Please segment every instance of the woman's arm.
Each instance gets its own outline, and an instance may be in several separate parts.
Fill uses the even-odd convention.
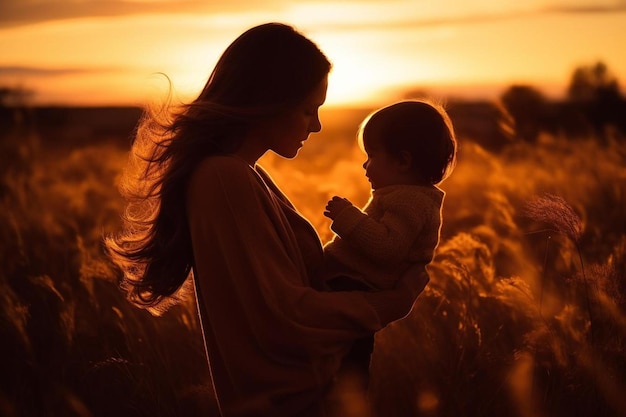
[[[246,165],[235,158],[216,157],[201,165],[193,177],[188,190],[187,208],[194,250],[195,262],[201,297],[210,314],[242,314],[241,319],[258,344],[271,352],[290,351],[333,353],[345,343],[378,330],[388,323],[407,314],[411,307],[414,297],[403,288],[372,294],[354,292],[334,293],[317,291],[306,285],[306,272],[297,245],[297,237],[293,235],[279,206],[254,172]]]

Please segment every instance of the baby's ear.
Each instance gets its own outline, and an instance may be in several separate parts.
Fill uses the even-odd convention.
[[[411,168],[412,162],[412,156],[410,152],[405,150],[404,150],[399,153],[398,163],[401,170],[407,170]]]

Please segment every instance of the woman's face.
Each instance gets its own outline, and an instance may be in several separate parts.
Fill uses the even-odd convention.
[[[279,155],[286,158],[292,158],[296,156],[304,141],[308,139],[309,134],[321,131],[321,125],[318,112],[320,107],[325,102],[328,83],[326,76],[316,87],[312,93],[301,103],[286,113],[275,118],[268,124],[270,126],[266,129],[267,137],[266,135],[268,149],[273,151]]]

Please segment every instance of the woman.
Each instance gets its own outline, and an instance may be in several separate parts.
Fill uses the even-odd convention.
[[[132,150],[140,170],[130,170],[122,190],[129,202],[125,232],[107,241],[109,253],[125,274],[124,286],[132,302],[155,311],[173,299],[192,271],[206,349],[216,396],[223,416],[324,416],[324,399],[343,356],[352,342],[407,314],[425,283],[406,277],[396,289],[374,293],[358,292],[325,292],[318,275],[324,259],[321,243],[315,229],[301,216],[256,161],[268,150],[293,159],[310,133],[321,130],[317,109],[324,103],[331,64],[317,46],[290,26],[274,23],[256,26],[242,34],[223,53],[199,97],[164,123],[153,117],[143,119]]]

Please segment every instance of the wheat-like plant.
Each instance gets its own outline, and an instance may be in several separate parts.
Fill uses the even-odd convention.
[[[592,350],[595,346],[594,327],[594,317],[591,304],[589,285],[585,270],[580,243],[584,228],[580,217],[566,200],[559,196],[546,193],[526,203],[524,214],[532,220],[546,224],[549,230],[562,234],[571,240],[575,247],[579,259],[585,295],[586,306],[589,322],[589,330],[590,346]]]
[[[562,197],[552,194],[544,194],[526,203],[524,212],[527,217],[533,220],[547,224],[554,231],[563,234],[576,244],[579,242],[583,232],[583,225],[581,219],[571,206]]]

